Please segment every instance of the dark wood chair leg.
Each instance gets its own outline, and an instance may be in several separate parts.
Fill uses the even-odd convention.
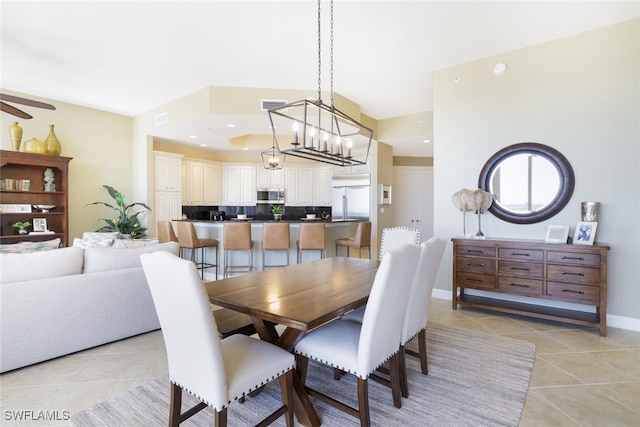
[[[219,411],[214,411],[214,423],[215,427],[226,427],[227,425],[227,410],[226,408],[222,410],[218,412]]]
[[[391,387],[394,406],[400,409],[402,405],[401,398],[401,389],[398,360],[399,356],[399,351],[389,359],[389,371]]]
[[[409,396],[408,389],[408,380],[407,373],[406,360],[405,347],[401,345],[398,360],[399,368],[401,392],[402,397],[406,398]]]
[[[358,378],[358,397],[359,413],[360,423],[361,427],[370,427],[371,424],[368,397],[368,380],[364,379]]]
[[[182,389],[177,385],[171,382],[170,389],[170,402],[169,427],[178,427],[180,423]]]
[[[424,375],[428,375],[428,366],[426,342],[426,332],[423,328],[418,335],[418,345],[420,358],[421,370]]]
[[[284,404],[288,408],[285,416],[286,422],[287,427],[293,427],[294,423],[295,406],[293,394],[293,377],[295,374],[295,370],[293,369],[284,374],[279,377],[282,399]]]
[[[309,359],[307,357],[296,354],[296,370],[302,384],[304,386],[306,380],[306,376],[307,372]]]

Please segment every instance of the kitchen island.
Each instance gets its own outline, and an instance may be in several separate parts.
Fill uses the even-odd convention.
[[[218,249],[219,277],[220,279],[224,270],[224,254],[223,225],[227,222],[239,222],[232,219],[223,221],[187,220],[193,223],[199,238],[206,238],[217,239],[219,243]],[[351,227],[357,226],[357,221],[333,221],[319,220],[313,222],[323,222],[326,226],[326,257],[335,256],[335,239],[348,237],[352,234]],[[254,243],[253,250],[253,263],[254,271],[262,271],[262,227],[265,222],[275,222],[271,220],[247,220],[251,225],[251,232]],[[299,237],[299,227],[303,220],[282,220],[290,225],[290,235],[289,258],[291,264],[295,264],[297,259],[296,241]],[[266,261],[269,265],[286,263],[286,255],[284,251],[268,251],[266,255]],[[230,262],[235,265],[246,264],[248,255],[239,251],[232,251],[229,256]],[[319,258],[319,251],[303,251],[302,258],[303,262]],[[211,262],[215,259],[215,248],[206,248],[206,259]],[[215,268],[205,270],[205,280],[214,280]],[[189,259],[191,255],[189,249],[184,249],[185,253],[183,257]]]

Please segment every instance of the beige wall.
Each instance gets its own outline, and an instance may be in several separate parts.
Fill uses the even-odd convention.
[[[69,165],[69,237],[72,244],[74,237],[81,237],[84,231],[92,231],[105,224],[98,218],[113,217],[113,210],[99,206],[84,206],[95,201],[111,201],[102,184],[109,185],[125,193],[130,202],[144,200],[134,200],[132,196],[132,181],[131,118],[124,116],[8,90],[2,89],[2,93],[25,97],[53,104],[57,110],[48,110],[18,106],[31,114],[34,118],[27,120],[19,119],[5,113],[0,114],[0,123],[1,131],[0,144],[3,150],[12,150],[8,135],[8,126],[17,120],[23,129],[23,142],[34,137],[42,141],[48,136],[49,124],[55,124],[55,132],[62,145],[62,156],[73,158]]]
[[[602,205],[596,240],[610,244],[608,310],[611,320],[623,323],[635,318],[632,326],[640,329],[640,262],[640,228],[636,226],[640,204],[640,105],[640,50],[639,45],[640,19],[437,71],[434,76],[434,123],[435,135],[434,158],[438,160],[435,170],[435,234],[448,240],[462,233],[460,214],[451,203],[451,195],[463,187],[476,188],[479,173],[486,160],[498,150],[510,144],[528,141],[541,143],[554,147],[566,156],[573,166],[576,178],[575,191],[567,207],[548,221],[530,225],[517,225],[504,222],[487,213],[482,220],[483,234],[493,237],[544,239],[546,226],[551,224],[570,225],[572,233],[580,217],[581,201],[600,201]],[[442,264],[436,287],[440,289],[451,289],[451,254],[449,249]],[[508,68],[503,76],[495,76],[492,71],[497,62],[505,62]]]

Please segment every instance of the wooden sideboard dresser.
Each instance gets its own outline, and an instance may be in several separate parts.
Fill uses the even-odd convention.
[[[581,325],[598,327],[601,336],[606,336],[607,253],[610,247],[602,244],[592,246],[550,243],[533,240],[513,240],[491,239],[481,240],[453,238],[453,309],[457,309],[458,304],[564,322]],[[594,306],[596,313],[552,307],[544,304],[544,300],[573,303]],[[497,293],[538,298],[535,303],[510,301],[498,298]],[[465,289],[488,291],[496,294],[496,298],[465,293]]]

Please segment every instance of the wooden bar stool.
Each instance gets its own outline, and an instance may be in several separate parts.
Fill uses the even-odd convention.
[[[241,223],[224,223],[223,228],[223,235],[224,257],[225,264],[224,271],[224,278],[227,278],[229,273],[234,272],[243,272],[250,273],[253,268],[253,254],[252,250],[254,242],[251,239],[251,224],[247,222]],[[231,251],[248,251],[248,265],[229,265],[229,255]]]
[[[177,237],[180,248],[183,254],[185,248],[191,250],[191,261],[193,261],[198,269],[201,270],[202,277],[204,280],[204,270],[208,268],[215,268],[215,278],[218,278],[218,239],[201,239],[197,236],[194,225],[190,222],[181,221],[177,223],[178,233]],[[206,254],[205,249],[211,247],[215,247],[215,263],[210,263],[206,262]],[[201,254],[200,261],[197,261],[196,250],[200,249]]]
[[[290,227],[289,223],[276,222],[274,223],[263,223],[263,244],[262,251],[263,271],[268,267],[282,267],[290,264],[290,255],[289,251],[290,247]],[[265,254],[269,250],[285,251],[287,260],[286,264],[274,265],[267,265]]]
[[[370,246],[371,236],[371,222],[360,222],[357,226],[355,236],[351,238],[344,238],[336,239],[335,243],[336,247],[336,257],[338,254],[338,247],[343,246],[347,247],[347,257],[349,256],[350,248],[358,248],[358,257],[362,258],[361,254],[361,250],[364,246],[368,248],[369,259],[371,259],[371,250]]]
[[[317,250],[321,251],[321,258],[325,258],[326,254],[326,246],[325,223],[301,223],[299,229],[299,239],[297,242],[297,262],[300,263],[302,259],[302,250]]]

